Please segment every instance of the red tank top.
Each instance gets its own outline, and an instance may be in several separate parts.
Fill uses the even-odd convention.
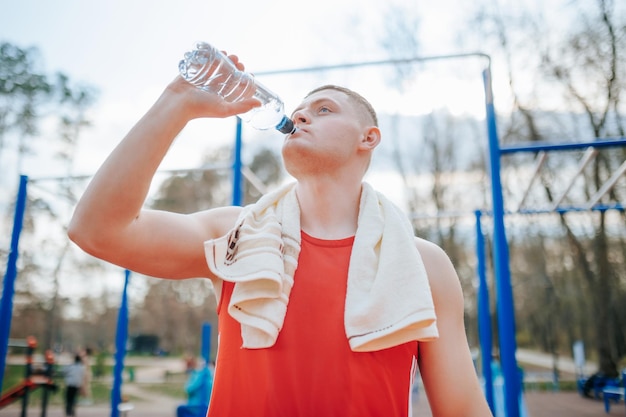
[[[302,233],[301,251],[283,327],[274,346],[264,349],[243,349],[239,323],[226,312],[233,287],[232,283],[224,282],[218,310],[219,320],[219,342],[214,383],[208,417],[243,417],[252,416],[291,417],[322,416],[326,417],[409,416],[412,384],[417,356],[417,342],[407,343],[391,348],[373,352],[354,352],[350,349],[344,329],[344,307],[347,283],[347,275],[353,238],[329,241],[315,238]]]

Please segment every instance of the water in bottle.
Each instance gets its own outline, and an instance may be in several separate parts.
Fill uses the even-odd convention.
[[[219,95],[229,102],[233,102],[252,97],[260,101],[263,105],[239,116],[245,121],[249,123],[254,127],[262,130],[274,128],[283,133],[290,134],[295,132],[294,124],[284,113],[284,105],[281,99],[254,78],[251,74],[238,70],[229,58],[210,44],[203,42],[196,43],[195,49],[184,54],[184,59],[179,62],[179,70],[182,77],[192,84],[202,89]]]

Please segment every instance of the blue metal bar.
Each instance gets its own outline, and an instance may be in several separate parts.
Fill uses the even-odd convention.
[[[242,163],[241,157],[242,149],[242,120],[237,116],[236,134],[233,161],[233,182],[232,205],[235,206],[241,206],[243,201],[242,194],[242,171],[241,173]]]
[[[626,137],[618,137],[620,138],[606,139],[600,139],[592,141],[583,142],[561,143],[534,142],[513,146],[506,146],[499,148],[499,154],[507,154],[521,152],[557,151],[584,149],[589,147],[600,148],[611,147],[626,146]]]
[[[330,65],[277,70],[273,70],[261,72],[255,72],[255,76],[285,74],[296,73],[315,72],[354,68],[368,66],[376,66],[394,64],[392,65],[407,64],[417,62],[435,61],[453,59],[460,59],[472,57],[486,59],[488,62],[488,66],[490,66],[491,58],[488,54],[480,52],[471,52],[469,53],[464,53],[443,55],[414,57],[393,59],[361,62]]]
[[[481,214],[480,210],[475,210],[476,226],[476,253],[478,262],[477,267],[477,273],[479,278],[478,297],[478,322],[479,336],[481,351],[481,361],[486,400],[494,416],[495,412],[493,385],[493,377],[491,364],[492,358],[492,346],[493,340],[492,336],[490,304],[489,291],[486,276],[485,246],[483,233],[481,225]]]
[[[514,306],[509,265],[509,255],[504,223],[504,208],[500,172],[500,161],[499,142],[496,124],[496,117],[493,99],[490,69],[486,69],[483,73],[483,77],[485,92],[486,117],[489,145],[489,154],[494,228],[493,233],[493,249],[494,267],[496,283],[498,322],[501,366],[503,371],[506,417],[520,417],[520,410],[519,406],[520,392],[519,374],[516,359],[516,350]]]
[[[211,339],[211,323],[205,322],[202,326],[202,336],[201,353],[206,365],[210,363]]]
[[[116,334],[116,347],[114,371],[114,380],[111,395],[111,417],[119,417],[119,412],[118,407],[122,400],[121,391],[123,380],[124,360],[126,352],[126,348],[128,333],[128,308],[127,291],[131,272],[125,269],[125,281],[122,296],[121,304],[118,315]]]
[[[28,176],[21,175],[16,202],[14,217],[13,229],[9,255],[8,256],[6,273],[3,282],[3,287],[2,298],[0,302],[0,387],[2,387],[6,363],[6,358],[8,351],[8,346],[12,317],[14,286],[17,275],[17,261],[19,254],[19,242],[23,221],[27,198],[27,190]]]
[[[547,209],[543,210],[539,209],[523,209],[518,211],[510,214],[537,214],[558,213],[562,214],[570,212],[578,212],[601,211],[608,211],[610,210],[625,211],[626,209],[624,205],[620,203],[616,203],[612,204],[599,204],[589,208],[577,206],[560,206],[553,209]]]
[[[546,214],[560,213],[577,212],[602,211],[608,211],[613,210],[622,211],[626,210],[626,206],[620,203],[614,203],[612,204],[599,204],[591,208],[587,208],[583,206],[560,206],[556,208],[536,209],[523,209],[516,211],[506,211],[505,215],[523,215]],[[483,215],[493,216],[493,212],[490,210],[482,210]],[[460,215],[455,215],[448,216],[452,218],[463,217]]]

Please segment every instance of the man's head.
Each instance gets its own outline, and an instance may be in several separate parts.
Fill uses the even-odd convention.
[[[347,176],[361,179],[368,167],[373,149],[380,143],[380,132],[377,126],[377,116],[371,104],[359,94],[349,89],[333,85],[325,85],[309,92],[291,116],[298,130],[293,134],[287,136],[283,149],[283,154],[287,170],[298,179],[302,179],[309,175],[320,176]]]
[[[305,99],[316,93],[321,91],[328,90],[333,90],[341,92],[345,94],[353,103],[357,108],[363,112],[362,116],[367,120],[369,116],[369,121],[373,126],[378,126],[378,121],[376,112],[370,102],[362,96],[356,92],[347,88],[339,86],[329,84],[316,88],[308,93],[305,97]]]

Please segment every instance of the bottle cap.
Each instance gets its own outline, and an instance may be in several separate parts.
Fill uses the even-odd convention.
[[[280,123],[276,126],[276,129],[282,133],[287,134],[292,134],[294,133],[296,129],[294,125],[293,121],[286,116],[284,116]]]

